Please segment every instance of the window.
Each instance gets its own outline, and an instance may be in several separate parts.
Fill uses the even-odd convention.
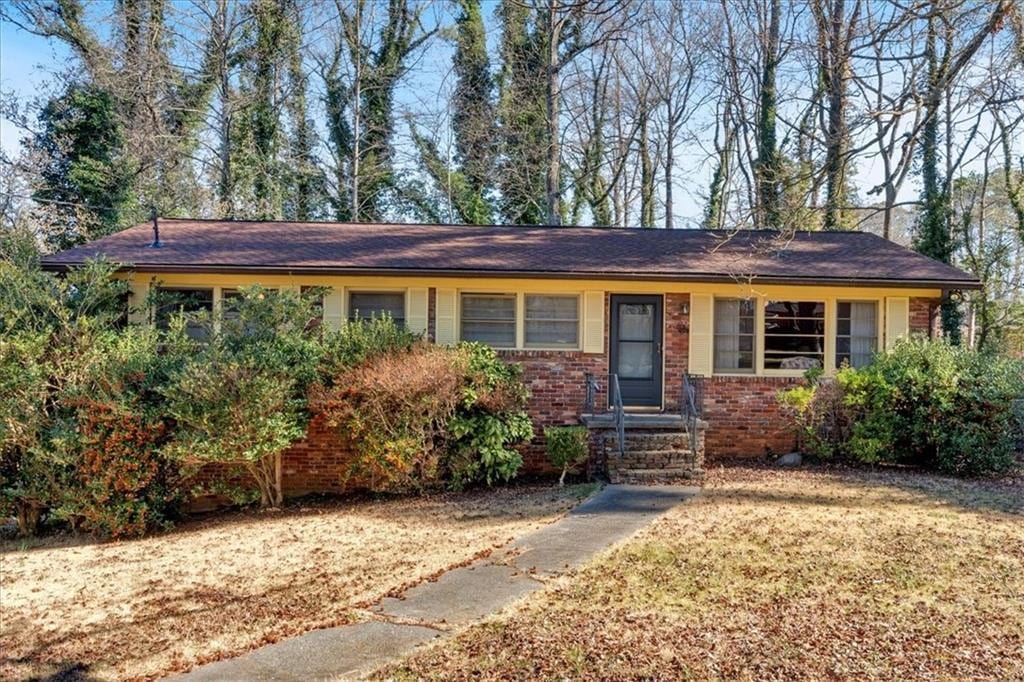
[[[209,319],[205,320],[196,319],[196,314],[204,312],[208,315],[212,314],[213,306],[213,288],[170,288],[160,287],[158,291],[158,299],[155,314],[155,321],[157,328],[165,330],[169,327],[171,317],[176,314],[189,314],[185,330],[189,337],[196,340],[205,340],[209,335],[210,328]]]
[[[835,363],[837,368],[846,362],[853,367],[861,367],[869,363],[877,349],[878,338],[877,305],[875,301],[847,302],[840,301],[837,306],[836,354]]]
[[[526,347],[573,348],[578,347],[579,331],[579,296],[525,295],[525,343]]]
[[[240,317],[239,305],[243,297],[242,291],[236,289],[223,288],[221,292],[221,297],[222,319],[227,320],[236,320]],[[263,289],[262,291],[268,296],[278,293],[276,289]]]
[[[479,341],[497,348],[514,348],[516,344],[516,295],[470,294],[461,294],[461,339],[467,341]]]
[[[405,292],[351,292],[349,296],[349,321],[355,321],[388,316],[399,326],[405,326]]]
[[[824,367],[824,303],[812,301],[767,301],[765,305],[764,336],[764,368],[770,370],[802,370]]]
[[[714,314],[714,370],[720,372],[741,372],[745,373],[754,371],[755,326],[755,309],[753,300],[729,299],[716,299]]]
[[[226,320],[234,320],[239,318],[239,314],[238,304],[242,297],[241,292],[235,289],[222,289],[221,299],[222,311],[222,317]]]

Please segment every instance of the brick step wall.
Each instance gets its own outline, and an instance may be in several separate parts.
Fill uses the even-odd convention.
[[[689,434],[681,430],[627,430],[624,435],[624,452],[620,454],[617,435],[614,430],[595,429],[592,439],[595,445],[595,457],[601,464],[600,468],[613,483],[653,483],[700,479],[703,475],[703,428],[699,433],[697,452],[692,451]]]

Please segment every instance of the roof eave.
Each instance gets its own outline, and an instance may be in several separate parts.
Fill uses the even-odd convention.
[[[705,273],[666,273],[632,272],[514,270],[483,269],[395,268],[309,267],[281,266],[205,265],[170,264],[138,264],[124,266],[119,269],[168,274],[201,273],[221,274],[252,273],[287,275],[435,276],[469,278],[487,277],[565,279],[590,279],[724,283],[737,283],[751,281],[774,284],[806,285],[827,283],[836,286],[872,286],[902,288],[926,288],[968,290],[982,289],[979,280],[910,279],[754,275]],[[79,261],[73,262],[51,261],[42,259],[43,270],[63,272],[83,264]]]

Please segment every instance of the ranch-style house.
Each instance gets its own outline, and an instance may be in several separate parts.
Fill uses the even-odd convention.
[[[793,448],[794,438],[780,417],[775,394],[816,366],[831,374],[844,362],[857,367],[907,334],[934,335],[938,309],[943,298],[980,285],[972,275],[871,234],[860,232],[729,232],[620,228],[460,226],[159,219],[44,258],[45,268],[58,272],[99,256],[127,265],[123,275],[131,279],[133,323],[158,323],[166,311],[141,308],[153,286],[183,292],[192,307],[212,310],[226,303],[239,287],[257,283],[270,288],[330,287],[323,301],[323,323],[328,325],[384,313],[440,345],[467,340],[484,341],[524,368],[537,435],[524,454],[527,472],[544,470],[543,426],[584,423],[593,428],[594,463],[614,478],[627,480],[699,474],[705,459],[785,453]],[[337,491],[347,452],[331,431],[314,420],[306,439],[285,453],[284,486],[290,494]]]

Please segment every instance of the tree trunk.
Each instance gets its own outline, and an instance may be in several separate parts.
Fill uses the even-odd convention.
[[[557,68],[557,38],[551,29],[547,73],[546,95],[547,125],[546,205],[547,223],[551,225],[561,225],[560,188],[560,150],[559,139],[560,89],[558,81],[559,75]],[[553,21],[553,10],[550,14],[549,23]]]
[[[673,185],[674,147],[675,129],[674,112],[670,109],[667,116],[666,147],[664,178],[665,194],[665,229],[674,229],[673,206]]]
[[[654,171],[649,146],[648,132],[649,124],[649,113],[644,102],[639,128],[639,151],[641,166],[641,215],[640,222],[642,227],[649,228],[654,226]]]
[[[766,41],[764,47],[764,63],[762,68],[760,88],[760,106],[757,137],[758,157],[755,170],[759,208],[757,212],[759,227],[777,229],[781,228],[780,201],[781,164],[778,154],[776,135],[776,111],[777,103],[776,80],[780,39],[781,9],[781,0],[772,0]]]

